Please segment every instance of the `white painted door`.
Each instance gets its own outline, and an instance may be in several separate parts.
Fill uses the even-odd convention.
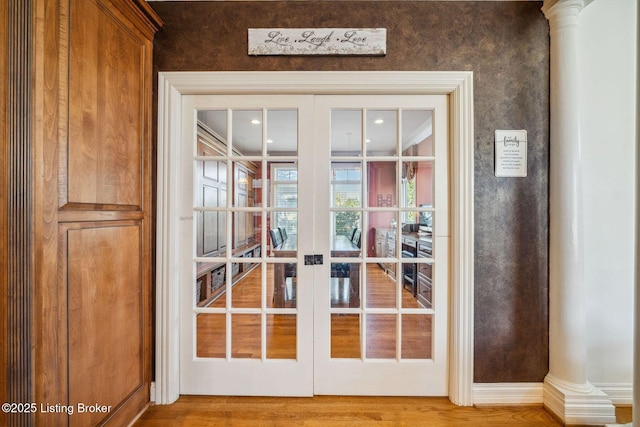
[[[303,95],[269,96],[199,96],[183,96],[182,196],[181,207],[182,231],[180,313],[180,393],[185,394],[271,395],[354,394],[399,395],[447,395],[448,265],[447,96],[321,96]],[[305,255],[316,255],[313,265],[305,265]]]
[[[182,220],[180,262],[181,301],[180,330],[180,394],[274,395],[312,395],[313,388],[313,267],[303,268],[302,254],[313,254],[313,192],[303,190],[313,187],[312,160],[313,134],[306,131],[312,128],[313,96],[184,96],[183,101],[183,143],[181,155]],[[280,246],[292,249],[276,251],[269,232],[276,230],[287,237]]]
[[[315,246],[324,256],[325,264],[316,268],[315,291],[315,363],[314,390],[316,394],[393,395],[447,395],[448,365],[448,258],[449,248],[447,155],[447,96],[316,96],[315,101],[315,191],[316,197]],[[336,235],[350,235],[354,229],[360,251],[342,251]]]

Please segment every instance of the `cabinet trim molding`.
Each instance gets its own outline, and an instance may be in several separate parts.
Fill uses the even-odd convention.
[[[0,116],[2,120],[2,151],[4,159],[0,168],[2,175],[2,211],[1,215],[3,240],[2,247],[3,276],[0,280],[3,298],[2,311],[2,365],[3,371],[0,377],[3,389],[0,395],[2,402],[34,402],[34,385],[32,349],[34,345],[33,320],[34,283],[33,250],[33,217],[34,213],[32,180],[33,172],[32,119],[34,22],[32,18],[35,6],[33,0],[9,0],[2,7],[1,15],[3,24],[2,42],[3,55],[1,79],[3,83],[0,92],[2,98]],[[25,425],[33,422],[34,414],[26,413],[0,414],[0,424]]]

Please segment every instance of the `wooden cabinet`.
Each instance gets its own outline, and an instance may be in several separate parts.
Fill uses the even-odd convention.
[[[234,169],[234,206],[239,208],[255,206],[255,192],[253,186],[256,175],[253,165],[247,165],[240,163],[235,163]],[[252,212],[237,212],[234,219],[234,249],[252,243],[256,240],[254,235],[255,231],[254,217]]]
[[[227,162],[218,160],[205,160],[196,162],[197,183],[198,189],[196,193],[196,205],[205,208],[225,207],[227,203]],[[218,256],[226,251],[227,240],[226,223],[226,213],[213,211],[195,212],[197,225],[196,236],[197,256]],[[208,142],[206,136],[198,135],[198,156],[220,156],[221,154],[212,143]]]
[[[386,232],[381,231],[380,229],[376,229],[375,234],[375,257],[377,258],[381,258],[385,256],[385,249],[384,251],[386,240]]]
[[[255,166],[250,162],[232,162],[231,182],[228,175],[229,164],[225,158],[228,145],[223,139],[210,130],[207,125],[199,122],[198,127],[197,155],[202,157],[196,161],[196,187],[195,202],[197,207],[206,208],[227,208],[229,194],[233,197],[231,205],[234,209],[255,206],[255,192],[253,185],[256,175]],[[195,212],[196,226],[196,241],[197,257],[223,257],[227,255],[228,248],[227,235],[227,211],[205,210]],[[195,299],[198,306],[208,306],[225,292],[227,264],[220,262],[198,262],[196,268],[196,280],[194,285]],[[234,211],[232,221],[231,251],[234,257],[250,258],[260,256],[260,244],[255,235],[255,227],[252,212]],[[230,264],[232,284],[236,283],[243,275],[256,266],[248,261]]]
[[[395,231],[391,231],[387,233],[386,246],[385,245],[386,253],[386,257],[391,259],[396,257],[396,235]],[[396,279],[396,262],[389,262],[386,266],[387,273],[392,279]]]
[[[13,377],[7,388],[22,387],[29,393],[26,401],[74,406],[74,414],[37,411],[20,425],[128,425],[149,402],[152,375],[151,272],[152,220],[152,40],[161,22],[143,0],[34,0],[30,18],[36,24],[30,34],[33,63],[27,71],[32,73],[28,92],[19,96],[32,96],[32,109],[26,113],[33,133],[22,141],[32,152],[15,175],[27,173],[24,192],[31,195],[24,206],[33,226],[25,231],[15,229],[16,237],[30,242],[26,259],[32,267],[31,274],[24,282],[30,305],[21,315],[31,321],[31,332],[21,354],[12,355],[30,361],[20,378]],[[108,411],[77,411],[79,403],[104,406]]]
[[[391,229],[377,228],[375,231],[375,248],[376,252],[375,256],[379,258],[387,258],[391,259],[396,257],[396,230]],[[383,261],[379,266],[394,280],[396,280],[396,263],[391,261],[387,262]]]

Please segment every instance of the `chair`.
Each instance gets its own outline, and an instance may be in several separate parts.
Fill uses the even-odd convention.
[[[279,229],[271,229],[269,232],[272,244],[272,247],[276,248],[282,244],[283,240],[282,241],[282,236]]]
[[[353,226],[348,236],[349,240],[353,242],[353,241],[357,228],[356,226]]]
[[[359,229],[357,229],[354,234],[352,241],[359,249],[361,246],[361,230]]]
[[[281,227],[278,227],[279,230],[282,237],[282,241],[288,240],[287,239],[288,237],[286,229]]]
[[[282,265],[284,269],[284,296],[285,302],[291,302],[295,308],[296,300],[297,272],[296,263],[286,263]],[[275,228],[268,231],[270,236],[273,248],[276,248],[281,245],[287,237],[286,231],[282,228]]]

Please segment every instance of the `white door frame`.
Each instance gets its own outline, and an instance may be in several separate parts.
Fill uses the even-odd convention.
[[[182,95],[208,94],[445,94],[450,96],[450,220],[452,237],[450,259],[449,398],[455,405],[472,406],[473,366],[474,215],[473,211],[474,191],[473,72],[308,72],[160,72],[158,78],[157,209],[156,304],[156,367],[154,400],[156,404],[170,404],[179,398],[179,293],[177,244],[180,219],[178,211],[180,190],[176,174],[179,170],[182,120]]]

